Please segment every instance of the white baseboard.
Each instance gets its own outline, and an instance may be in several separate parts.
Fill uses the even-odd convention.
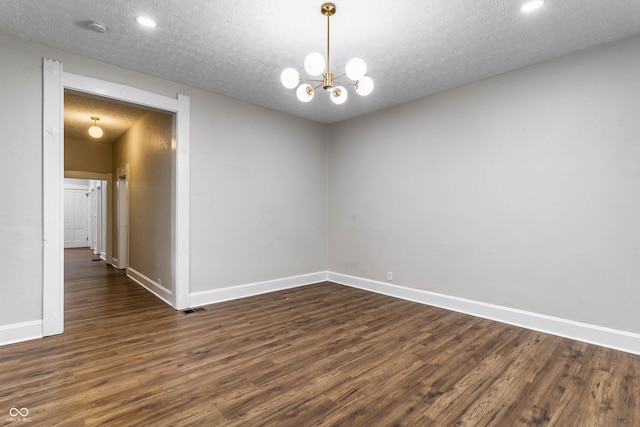
[[[117,269],[118,267],[118,259],[114,257],[112,257],[110,263],[113,267]]]
[[[302,275],[248,284],[193,293],[190,294],[190,307],[195,307],[262,294],[287,289],[323,282],[327,280],[327,272],[316,272]]]
[[[127,276],[131,279],[139,284],[148,290],[169,305],[173,307],[173,292],[134,269],[130,267],[127,270]]]
[[[640,334],[617,330],[536,313],[515,309],[417,289],[331,272],[327,272],[328,281],[411,301],[446,309],[521,327],[626,352],[640,355]]]
[[[22,323],[0,326],[0,346],[26,341],[41,338],[43,337],[43,329],[42,331],[43,324],[42,320],[36,320]]]
[[[308,274],[194,293],[190,293],[190,307],[195,307],[328,281],[377,293],[450,310],[588,343],[626,352],[640,355],[640,334],[592,325],[565,319],[432,292],[333,272],[319,272]],[[42,338],[42,320],[0,326],[0,346],[35,339]],[[128,268],[128,276],[171,306],[172,292],[133,269]]]

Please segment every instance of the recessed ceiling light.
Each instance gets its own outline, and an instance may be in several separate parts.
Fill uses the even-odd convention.
[[[154,20],[148,17],[140,15],[135,17],[136,22],[142,26],[149,28],[155,28],[157,24]]]
[[[523,4],[521,8],[521,11],[526,13],[531,12],[540,8],[545,5],[545,0],[532,0]]]

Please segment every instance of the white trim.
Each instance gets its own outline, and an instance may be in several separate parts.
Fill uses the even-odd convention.
[[[143,274],[132,268],[128,266],[127,271],[127,276],[132,280],[139,284],[155,295],[163,301],[169,305],[172,305],[173,297],[173,292],[159,284]]]
[[[87,185],[67,184],[64,184],[64,189],[67,190],[84,190],[88,192],[89,190],[89,186]]]
[[[82,92],[123,101],[127,101],[135,104],[172,112],[177,112],[177,99],[136,88],[118,83],[106,81],[81,75],[73,74],[67,72],[63,74],[63,81],[64,87]]]
[[[63,178],[64,144],[63,93],[63,63],[45,58],[43,62],[43,177],[43,291],[41,333],[44,337],[62,333],[64,328],[64,293],[63,289],[64,273],[63,267],[64,261],[64,212],[64,182]]]
[[[190,243],[189,239],[190,233],[190,196],[190,183],[189,179],[190,161],[190,97],[183,94],[178,94],[178,98],[175,130],[176,134],[176,141],[180,141],[180,145],[175,148],[175,206],[172,211],[175,215],[173,223],[175,227],[175,261],[175,291],[174,307],[179,310],[186,309],[189,305],[190,261]]]
[[[173,260],[178,266],[173,278],[175,293],[170,303],[174,308],[184,303],[174,297],[189,294],[189,262],[190,257],[189,230],[189,177],[190,97],[178,93],[176,99],[121,84],[64,72],[62,62],[43,58],[43,264],[43,313],[42,332],[44,336],[62,333],[64,328],[64,260],[63,243],[64,235],[63,212],[64,141],[63,94],[66,89],[132,103],[166,111],[176,113],[176,133],[175,148],[178,153],[175,168],[176,179],[175,198],[182,203],[177,206],[175,233],[175,243],[172,247]],[[186,195],[181,193],[187,191]]]
[[[626,352],[640,355],[640,334],[633,333],[574,321],[502,306],[480,302],[418,289],[410,288],[373,280],[331,272],[327,272],[328,281],[407,300],[467,314],[546,333]]]
[[[129,214],[130,206],[129,177],[129,163],[124,166],[116,169],[116,177],[114,189],[114,209],[113,214],[115,226],[114,233],[117,237],[117,247],[113,249],[117,256],[118,263],[115,268],[122,270],[127,268],[130,256],[129,251],[130,246],[129,237],[130,218]]]
[[[316,272],[307,274],[242,285],[210,290],[201,292],[192,293],[190,296],[190,307],[196,307],[231,300],[263,294],[277,291],[299,287],[327,281],[327,272]]]
[[[43,337],[43,323],[40,319],[36,321],[33,321],[8,325],[0,326],[0,346],[41,338]]]

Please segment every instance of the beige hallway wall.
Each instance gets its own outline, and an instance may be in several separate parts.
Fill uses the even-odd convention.
[[[173,125],[173,115],[150,111],[114,142],[113,176],[118,178],[117,170],[128,165],[129,219],[129,267],[133,269],[170,290],[174,289],[171,252],[172,243],[171,204],[172,190],[171,186],[172,166],[171,160]],[[118,247],[118,236],[114,233],[114,247]]]

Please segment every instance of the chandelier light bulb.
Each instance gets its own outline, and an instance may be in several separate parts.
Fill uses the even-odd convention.
[[[281,74],[281,81],[284,87],[289,89],[293,89],[297,87],[299,83],[299,75],[298,71],[292,68],[286,68]]]
[[[366,96],[372,93],[374,86],[373,80],[369,77],[365,76],[358,81],[356,85],[356,92],[361,96]]]
[[[349,78],[353,80],[359,80],[366,75],[367,68],[366,64],[362,59],[358,58],[353,58],[347,63],[346,68],[346,73]]]
[[[319,76],[324,72],[325,68],[325,60],[323,56],[319,53],[315,52],[308,55],[305,59],[304,63],[304,67],[308,74],[312,76]]]
[[[333,88],[330,93],[330,98],[332,102],[338,105],[342,104],[347,101],[348,95],[348,94],[345,88],[341,86],[336,86],[338,87]]]
[[[296,92],[297,97],[300,101],[306,103],[312,100],[314,96],[314,91],[312,87],[308,84],[303,84],[299,86]]]

